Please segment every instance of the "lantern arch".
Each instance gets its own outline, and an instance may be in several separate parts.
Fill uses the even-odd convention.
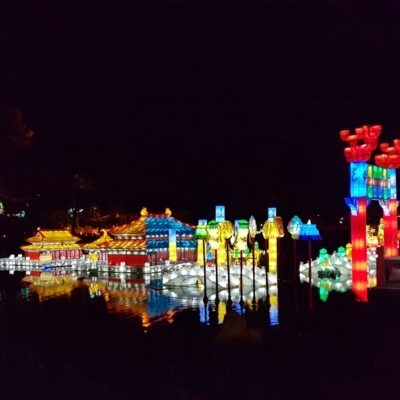
[[[378,139],[383,128],[379,125],[365,126],[355,129],[355,134],[351,135],[348,130],[340,131],[341,140],[349,142],[349,147],[344,149],[345,158],[350,163],[350,197],[344,199],[350,209],[352,254],[352,274],[353,290],[363,302],[368,300],[367,290],[368,286],[367,247],[366,238],[367,208],[372,200],[378,200],[383,212],[385,257],[393,257],[398,255],[397,238],[397,211],[398,203],[397,199],[396,168],[400,167],[400,140],[394,140],[394,145],[390,146],[386,143],[379,144],[383,154],[375,156],[375,165],[366,163],[371,158],[372,151],[378,147]]]

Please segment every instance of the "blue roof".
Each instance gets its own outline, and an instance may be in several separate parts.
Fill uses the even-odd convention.
[[[156,240],[148,239],[146,242],[147,249],[150,250],[155,250],[163,248],[169,248],[169,242],[166,238],[166,240]],[[192,240],[177,240],[177,248],[195,248],[197,245],[196,241]]]
[[[299,239],[306,240],[310,239],[313,240],[322,240],[322,239],[318,230],[316,226],[316,224],[310,224],[306,223],[308,224],[303,224],[300,226]]]
[[[147,216],[146,219],[146,236],[151,235],[158,235],[167,236],[170,229],[175,229],[177,237],[183,235],[194,235],[195,228],[171,217]]]

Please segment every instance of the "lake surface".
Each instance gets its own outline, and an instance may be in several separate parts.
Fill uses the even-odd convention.
[[[73,278],[61,284],[37,284],[21,283],[21,292],[26,296],[19,296],[20,302],[29,301],[34,297],[40,302],[56,302],[58,298],[71,299],[78,290],[87,291],[91,301],[104,301],[108,313],[117,314],[125,318],[134,318],[141,322],[144,328],[167,322],[172,323],[176,314],[184,310],[190,310],[198,319],[200,323],[209,324],[215,319],[211,317],[216,316],[217,323],[222,324],[228,308],[242,316],[247,312],[255,311],[259,302],[269,305],[270,315],[269,323],[276,326],[279,322],[278,298],[276,286],[257,288],[254,292],[252,287],[235,288],[230,291],[224,290],[216,292],[215,288],[207,288],[205,293],[204,286],[172,287],[163,287],[161,275],[155,276],[112,273],[100,273],[95,277],[86,277],[77,281]]]
[[[337,388],[354,398],[397,398],[397,371],[400,366],[397,343],[400,325],[394,317],[400,309],[398,301],[393,298],[362,304],[354,300],[350,292],[340,293],[332,290],[326,302],[319,300],[319,288],[313,288],[314,312],[307,311],[308,285],[299,285],[300,312],[294,312],[293,284],[289,281],[282,281],[278,292],[261,288],[254,293],[250,288],[232,290],[230,294],[225,291],[214,293],[211,288],[207,289],[208,301],[204,302],[204,292],[202,287],[178,288],[162,288],[159,278],[102,276],[67,282],[61,285],[37,286],[21,283],[23,274],[17,271],[12,275],[5,271],[0,271],[0,362],[1,399],[97,399],[101,398],[124,399],[244,399],[307,399],[314,398],[337,399]]]

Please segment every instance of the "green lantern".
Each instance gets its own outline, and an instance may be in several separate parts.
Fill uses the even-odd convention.
[[[343,258],[345,256],[346,252],[345,248],[341,246],[341,247],[338,248],[337,253],[338,257]]]

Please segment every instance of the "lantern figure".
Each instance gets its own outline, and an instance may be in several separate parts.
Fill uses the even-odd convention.
[[[226,220],[222,221],[224,222],[219,223],[220,236],[219,236],[218,261],[218,265],[220,266],[224,264],[228,265],[228,260],[227,245],[229,244],[229,240],[232,236],[234,232],[234,228],[231,222]]]
[[[346,256],[348,259],[352,259],[352,245],[353,244],[349,243],[346,245],[346,249],[345,252]]]
[[[217,222],[215,220],[211,220],[213,221],[210,221],[207,227],[207,231],[209,236],[208,241],[210,245],[212,250],[216,250],[219,248],[220,238],[219,226]]]
[[[296,215],[289,221],[289,223],[287,227],[288,232],[291,234],[293,240],[294,239],[298,239],[298,236],[300,232],[300,228],[302,224],[302,222],[300,218]]]
[[[197,261],[199,265],[205,265],[205,245],[204,241],[206,241],[208,237],[207,228],[207,220],[199,220],[198,223],[195,233],[194,238],[198,243],[197,249],[198,249]]]
[[[235,246],[238,250],[243,251],[247,249],[247,237],[249,228],[249,224],[246,220],[242,220],[238,222],[238,230],[235,243]]]
[[[346,252],[344,247],[340,246],[342,247],[339,247],[337,251],[337,255],[339,258],[343,258],[344,257],[346,253],[344,252]]]
[[[88,256],[89,260],[93,262],[94,262],[98,261],[99,257],[99,253],[97,252],[91,252]]]
[[[264,223],[262,231],[264,237],[268,242],[269,264],[269,273],[277,273],[277,239],[284,236],[283,224],[281,218],[276,216],[276,208],[268,208],[268,220]]]
[[[252,215],[249,220],[249,234],[251,239],[254,239],[256,235],[257,231],[257,227],[255,218]]]
[[[319,250],[319,261],[321,266],[326,267],[329,265],[328,254],[327,250],[323,248]]]

